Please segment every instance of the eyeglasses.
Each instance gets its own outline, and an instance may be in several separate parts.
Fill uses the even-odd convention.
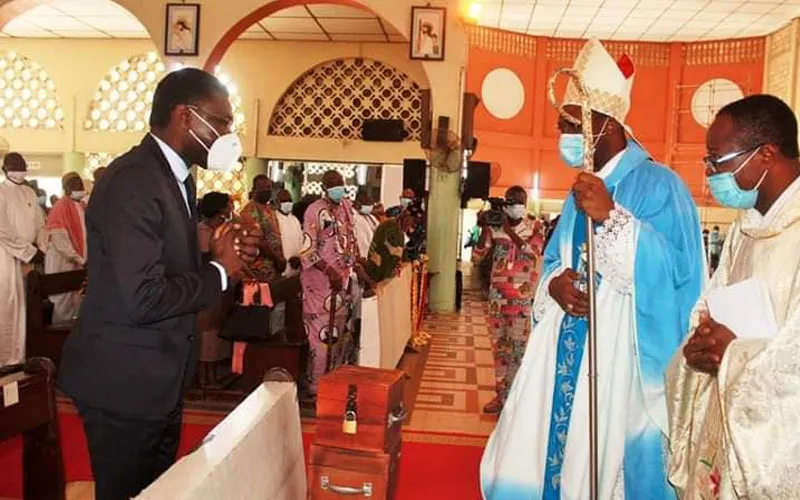
[[[196,112],[198,112],[209,120],[218,124],[224,129],[231,128],[232,120],[215,114],[208,111],[200,107],[193,105],[189,105],[188,107]]]
[[[754,151],[764,145],[759,143],[759,145],[746,149],[726,154],[718,158],[715,158],[709,155],[704,157],[703,160],[704,166],[713,173],[719,173],[719,167],[725,163],[750,152]]]

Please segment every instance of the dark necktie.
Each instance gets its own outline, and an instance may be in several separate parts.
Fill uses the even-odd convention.
[[[190,210],[190,215],[193,219],[197,210],[196,203],[197,205],[196,196],[196,190],[194,180],[190,174],[183,182],[186,190],[187,200]]]

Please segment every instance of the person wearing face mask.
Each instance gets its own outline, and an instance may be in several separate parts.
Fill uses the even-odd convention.
[[[754,94],[721,108],[707,132],[706,180],[712,194],[719,204],[741,211],[729,231],[716,273],[695,308],[688,341],[672,360],[667,378],[671,436],[670,476],[682,499],[716,498],[724,500],[764,498],[793,498],[800,489],[800,476],[796,473],[800,452],[795,438],[800,417],[800,396],[796,382],[800,376],[800,252],[800,155],[797,120],[791,108],[775,96]],[[735,306],[751,317],[772,314],[775,326],[768,331],[745,325],[727,322],[727,327],[706,299],[744,281],[760,287],[767,299],[759,301],[756,295],[743,295]]]
[[[409,188],[403,189],[400,199],[400,207],[403,209],[407,209],[416,199],[416,194],[413,189]]]
[[[635,67],[627,55],[615,60],[597,39],[589,40],[578,54],[574,68],[588,94],[594,143],[594,173],[579,172],[563,207],[561,217],[544,254],[543,267],[533,306],[534,324],[519,372],[483,456],[481,468],[482,491],[487,500],[514,498],[585,498],[589,489],[589,415],[587,342],[589,298],[584,290],[586,266],[585,243],[588,228],[595,234],[598,406],[600,465],[598,500],[617,498],[659,500],[673,499],[676,493],[666,478],[667,408],[664,385],[665,369],[688,331],[689,316],[706,278],[700,225],[696,207],[687,186],[673,170],[656,163],[631,135],[625,121],[629,110]],[[562,111],[571,117],[559,119],[561,158],[569,168],[582,168],[584,152],[582,98],[571,80],[561,101]]]
[[[354,222],[354,228],[357,246],[360,258],[366,258],[376,229],[379,223],[377,219],[372,214],[374,207],[374,203],[370,195],[366,190],[358,191],[354,204],[354,212],[353,216]]]
[[[53,207],[48,216],[46,225],[48,244],[45,260],[45,270],[46,274],[65,272],[81,269],[85,266],[87,258],[85,215],[82,201],[85,196],[84,183],[80,176],[74,172],[63,175],[62,182],[64,195]],[[53,322],[67,322],[74,318],[81,304],[81,291],[75,291],[49,297],[54,305]]]
[[[0,298],[0,360],[0,367],[24,362],[25,356],[25,297],[24,276],[27,265],[43,255],[41,249],[46,248],[43,213],[38,205],[36,194],[26,183],[27,163],[20,153],[10,152],[3,158],[2,169],[6,177],[0,185]]]
[[[523,187],[515,186],[508,189],[505,196],[505,221],[502,227],[484,226],[477,245],[473,252],[479,261],[487,257],[491,261],[489,301],[489,327],[495,363],[495,397],[483,407],[483,411],[488,414],[496,414],[501,411],[520,364],[531,328],[530,320],[536,283],[538,279],[544,236],[543,227],[534,219],[527,217],[527,194]]]
[[[134,497],[174,463],[180,439],[183,395],[194,379],[198,356],[197,313],[218,303],[223,292],[243,278],[247,265],[258,255],[259,228],[226,222],[214,232],[208,261],[202,258],[197,239],[197,215],[196,188],[189,169],[192,165],[220,172],[231,172],[241,157],[241,142],[232,131],[233,113],[227,89],[216,77],[199,69],[187,68],[168,73],[156,86],[149,123],[151,128],[139,145],[114,160],[95,187],[86,214],[88,253],[88,287],[77,323],[65,343],[58,381],[60,388],[72,398],[82,418],[88,444],[97,500],[120,500]]]
[[[346,192],[342,175],[333,169],[322,175],[322,186],[326,196],[308,206],[304,218],[304,244],[301,256],[303,267],[301,275],[303,294],[303,314],[311,355],[304,387],[308,401],[315,400],[318,380],[326,371],[329,336],[335,346],[331,354],[332,367],[350,363],[354,350],[352,333],[348,328],[349,312],[352,306],[352,294],[349,290],[351,274],[356,263],[357,252],[351,204],[345,197]],[[330,304],[335,301],[334,323],[331,324]]]
[[[199,337],[198,372],[198,380],[200,387],[205,387],[217,380],[217,369],[220,363],[232,357],[232,343],[219,337],[224,312],[227,308],[227,297],[223,297],[209,308],[199,312],[197,321]],[[215,231],[229,221],[233,212],[233,201],[228,194],[217,192],[208,192],[199,202],[198,209],[201,219],[197,227],[198,242],[202,255],[207,259],[211,258],[211,248]]]
[[[303,243],[303,231],[299,221],[293,214],[294,205],[291,194],[288,190],[282,188],[277,195],[278,209],[277,219],[282,243],[283,257],[288,263],[283,275],[289,277],[298,275],[301,267],[300,256]]]
[[[261,228],[262,236],[260,247],[260,255],[251,267],[251,272],[254,278],[261,282],[269,282],[280,276],[285,270],[287,265],[281,246],[281,237],[276,212],[271,205],[273,185],[271,180],[265,175],[261,174],[254,177],[251,195],[251,200],[240,212],[241,219],[250,224],[256,225]]]

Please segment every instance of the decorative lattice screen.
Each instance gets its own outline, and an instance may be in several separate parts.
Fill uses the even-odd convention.
[[[0,128],[31,129],[63,129],[64,113],[58,102],[58,98],[55,84],[44,69],[37,63],[13,51],[0,52],[0,124]]]
[[[398,119],[404,121],[406,141],[420,140],[421,122],[420,86],[407,75],[390,66],[375,60],[357,58],[353,59],[337,59],[311,69],[292,84],[276,106],[270,122],[269,135],[337,139],[360,139],[363,119]]]

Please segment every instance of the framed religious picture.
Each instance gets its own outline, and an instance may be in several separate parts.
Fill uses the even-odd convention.
[[[199,38],[200,4],[176,3],[168,3],[166,8],[165,54],[171,56],[198,56]]]
[[[420,60],[443,61],[445,56],[446,8],[427,7],[412,7],[410,57],[411,59]]]

